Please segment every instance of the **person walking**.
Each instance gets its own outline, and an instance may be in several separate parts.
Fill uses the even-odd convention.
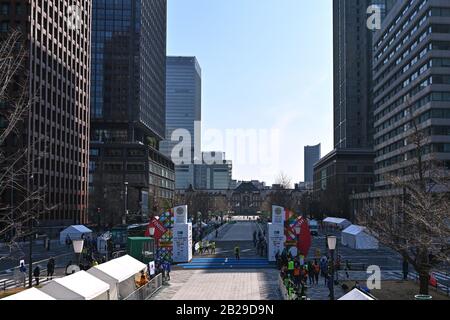
[[[23,282],[25,288],[26,284],[26,275],[27,269],[23,261],[22,263],[21,261],[19,269],[20,273],[20,278],[21,282]]]
[[[212,242],[211,245],[211,250],[212,254],[215,254],[216,252],[216,242]]]
[[[312,261],[309,261],[307,265],[308,271],[309,284],[312,285],[314,284],[314,270]]]
[[[166,281],[170,281],[171,280],[170,275],[171,270],[171,266],[170,262],[166,262],[165,265]]]
[[[404,281],[408,280],[409,268],[409,264],[407,260],[405,259],[404,258],[402,267],[403,275],[403,279]]]
[[[234,248],[235,254],[235,256],[236,260],[240,260],[240,248],[238,245]]]
[[[315,259],[313,266],[314,277],[315,283],[316,284],[318,285],[319,283],[320,267],[319,263]]]
[[[52,257],[48,262],[47,265],[47,281],[52,279],[54,273],[55,267],[55,261]]]
[[[33,273],[34,278],[35,276],[36,285],[39,286],[40,274],[40,267],[37,265],[34,270]]]

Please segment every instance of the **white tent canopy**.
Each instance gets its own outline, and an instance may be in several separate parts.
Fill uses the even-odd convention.
[[[354,289],[339,299],[337,300],[346,300],[359,301],[364,300],[366,301],[371,300],[371,301],[375,300],[374,298],[369,295],[368,295],[360,290],[355,288],[356,289]]]
[[[30,288],[30,289],[25,290],[16,294],[12,295],[2,299],[3,300],[56,300],[56,299],[38,289],[34,288]]]
[[[101,280],[84,271],[80,271],[69,276],[53,280],[40,289],[43,292],[59,300],[109,300],[109,284],[108,284]]]
[[[60,244],[64,244],[68,236],[72,240],[76,240],[81,239],[82,235],[88,235],[92,234],[92,230],[89,229],[83,225],[72,225],[60,232]]]
[[[323,220],[324,225],[325,224],[337,226],[343,229],[346,228],[351,225],[351,222],[346,219],[342,218],[339,218],[329,217]]]
[[[345,246],[355,249],[366,250],[374,249],[378,249],[379,247],[378,241],[366,231],[366,228],[361,226],[355,225],[351,225],[342,231],[341,239],[341,243]]]
[[[141,262],[128,255],[126,255],[121,257],[91,268],[88,273],[96,277],[109,284],[110,288],[110,296],[111,300],[123,299],[135,290],[135,275],[146,269],[147,266]]]

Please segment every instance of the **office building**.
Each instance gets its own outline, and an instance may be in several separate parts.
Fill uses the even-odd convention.
[[[144,220],[161,207],[161,203],[173,197],[174,183],[174,167],[171,160],[159,152],[160,141],[165,138],[166,62],[166,32],[167,4],[166,0],[119,0],[113,1],[93,0],[92,68],[91,146],[90,173],[90,188],[92,195],[91,212],[100,224],[116,224],[125,221]]]
[[[450,36],[450,2],[442,0],[421,0],[417,1],[402,1],[395,6],[382,28],[374,37],[373,101],[374,107],[374,142],[376,154],[375,165],[376,189],[380,190],[388,188],[387,175],[407,175],[414,162],[416,148],[410,136],[415,132],[415,125],[426,137],[423,147],[423,156],[425,161],[433,159],[446,163],[450,167]]]
[[[16,136],[1,148],[7,149],[6,156],[22,148],[27,151],[27,171],[21,182],[29,192],[40,189],[45,193],[43,208],[52,208],[43,211],[39,219],[39,228],[50,228],[44,231],[51,235],[52,230],[59,230],[62,226],[87,222],[88,194],[88,164],[90,87],[91,57],[90,53],[91,33],[91,1],[77,1],[76,6],[78,19],[76,24],[71,24],[68,14],[72,1],[32,1],[4,1],[0,3],[0,37],[4,38],[12,29],[20,29],[28,51],[28,55],[22,69],[15,79],[24,86],[28,86],[29,96],[34,100],[25,120],[21,123]],[[1,111],[8,110],[14,101],[1,101]],[[19,88],[15,86],[9,93],[10,97],[15,97]],[[26,73],[30,75],[27,83],[22,82]]]
[[[193,163],[194,157],[194,146],[196,142],[200,151],[201,141],[200,130],[195,133],[195,125],[196,121],[200,126],[201,116],[201,69],[196,57],[174,57],[168,56],[166,64],[167,68],[166,73],[167,77],[166,82],[166,128],[165,139],[161,144],[161,152],[168,157],[172,158],[172,151],[174,146],[180,142],[171,140],[172,134],[175,130],[183,129],[190,133],[190,162],[184,164],[188,165]],[[178,155],[181,159],[185,155]]]
[[[202,152],[204,163],[194,166],[194,175],[195,183],[194,188],[198,190],[226,190],[231,188],[232,184],[232,163],[230,160],[226,160],[225,153],[221,152]],[[214,162],[206,162],[206,159],[214,159]]]
[[[357,1],[333,0],[333,9],[334,87],[334,148],[339,149],[346,148],[350,149],[361,148],[371,148],[373,144],[372,139],[373,135],[371,98],[372,42],[373,31],[366,26],[368,17],[367,10],[370,5],[377,5],[381,8],[382,20],[391,8],[395,0],[365,0]]]
[[[397,0],[366,0],[356,1],[334,0],[333,4],[334,90],[334,150],[319,161],[314,168],[314,179],[314,195],[323,205],[322,210],[328,214],[349,216],[349,197],[354,189],[373,188],[373,173],[369,178],[370,173],[364,170],[362,175],[347,168],[374,168],[369,159],[374,159],[373,142],[374,129],[373,125],[372,84],[372,44],[374,31],[368,27],[368,21],[371,13],[368,13],[368,8],[373,5],[377,5],[381,10],[381,22],[385,19]],[[326,184],[344,193],[339,196],[322,188],[323,174],[329,166],[334,167],[339,171],[326,176],[336,177],[335,182]],[[334,207],[324,205],[329,201],[339,204]],[[338,165],[341,159],[345,159],[343,165]],[[331,195],[335,199],[323,200]],[[372,184],[367,183],[372,180]]]
[[[313,170],[314,164],[318,162],[320,160],[321,156],[321,144],[319,144],[315,146],[305,146],[304,149],[304,179],[306,183],[312,183],[313,181]]]

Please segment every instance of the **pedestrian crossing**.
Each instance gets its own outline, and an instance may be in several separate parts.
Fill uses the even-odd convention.
[[[443,293],[450,294],[450,274],[445,273],[441,272],[433,272],[433,274],[436,279],[438,284],[437,288],[443,292]],[[369,275],[366,271],[348,271],[349,278],[345,271],[339,271],[338,276],[339,279],[359,280],[362,281],[367,280]],[[382,271],[381,276],[382,281],[386,281],[403,280],[403,271]],[[409,280],[418,281],[419,277],[418,272],[409,272],[408,277]]]
[[[228,258],[195,258],[189,263],[179,264],[176,266],[185,269],[253,269],[274,268],[276,265],[269,263],[267,259],[257,259],[259,258],[251,259],[240,259],[240,260]]]

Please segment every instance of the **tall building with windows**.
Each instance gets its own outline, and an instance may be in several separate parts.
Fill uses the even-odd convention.
[[[191,185],[195,185],[194,180],[194,159],[196,158],[194,145],[196,144],[199,152],[201,147],[201,128],[200,124],[201,118],[201,69],[196,57],[192,57],[168,56],[166,64],[166,129],[165,140],[161,142],[161,150],[164,155],[172,159],[174,147],[180,142],[172,140],[172,134],[177,132],[184,131],[190,135],[189,141],[183,141],[191,143],[188,156],[180,152],[174,156],[182,159],[190,159],[185,163],[175,166],[175,181],[176,189],[186,189]]]
[[[346,148],[350,149],[359,148],[370,148],[373,144],[372,140],[373,132],[372,127],[371,105],[372,37],[374,31],[366,27],[369,16],[368,9],[372,4],[380,7],[383,20],[396,0],[361,0],[355,1],[333,0],[333,26],[334,70],[334,145],[336,149]]]
[[[373,125],[372,82],[373,35],[376,30],[369,29],[368,21],[375,12],[367,9],[375,4],[380,10],[380,22],[385,19],[397,0],[359,0],[355,1],[341,0],[333,0],[334,90],[334,150],[316,163],[314,170],[314,193],[324,206],[322,210],[328,214],[340,215],[349,218],[349,196],[354,192],[361,192],[373,188],[373,173],[366,170],[373,167],[373,160],[375,156],[373,149],[373,139],[374,129]],[[338,190],[341,194],[330,192],[331,189]],[[339,205],[325,205],[334,203]]]
[[[174,166],[170,159],[159,152],[160,141],[165,138],[166,82],[166,30],[167,4],[166,0],[119,0],[113,1],[93,0],[92,68],[91,147],[90,172],[90,189],[92,193],[92,202],[91,211],[100,224],[118,224],[128,215],[127,221],[146,219],[152,210],[156,211],[163,201],[173,198],[174,182]]]
[[[318,162],[320,160],[321,156],[321,144],[319,144],[315,146],[305,146],[304,149],[304,181],[307,183],[312,183],[313,181],[313,170],[314,164]]]
[[[196,57],[184,57],[168,56],[166,64],[166,130],[165,139],[161,144],[161,150],[167,157],[171,157],[173,148],[178,142],[171,140],[172,133],[179,129],[186,130],[191,135],[190,145],[191,143],[190,158],[194,160],[194,143],[197,142],[200,149],[201,139],[200,132],[195,132],[195,123],[201,121],[201,69]]]
[[[0,6],[0,37],[4,38],[13,29],[21,29],[25,46],[28,48],[28,56],[21,72],[16,79],[24,79],[23,75],[30,75],[26,83],[19,82],[28,87],[29,96],[33,101],[25,120],[15,136],[3,148],[7,148],[9,153],[21,148],[27,149],[28,167],[24,185],[30,191],[39,189],[45,192],[45,206],[52,210],[43,210],[39,220],[39,227],[57,228],[70,224],[87,222],[88,196],[88,168],[90,85],[91,67],[91,1],[58,1],[54,0],[42,1],[33,0],[25,1],[1,1]],[[12,105],[14,101],[1,101],[0,114]],[[16,93],[14,88],[10,94],[12,98]],[[72,19],[75,14],[76,22]]]
[[[410,137],[417,128],[425,137],[423,149],[424,162],[432,159],[445,162],[450,168],[450,2],[443,0],[418,0],[414,1],[402,1],[395,6],[382,28],[374,37],[373,94],[374,116],[374,142],[376,154],[375,163],[375,187],[379,190],[387,188],[386,176],[391,175],[406,175],[415,158],[416,147]]]

